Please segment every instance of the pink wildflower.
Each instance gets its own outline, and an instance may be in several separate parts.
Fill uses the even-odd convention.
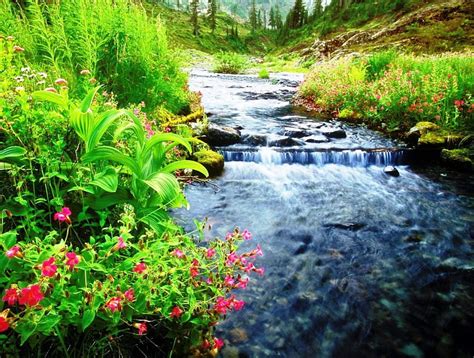
[[[224,284],[228,287],[233,287],[235,283],[235,281],[232,276],[228,275],[227,275],[224,280]]]
[[[57,267],[58,266],[54,265],[55,259],[54,257],[50,257],[50,258],[44,261],[41,266],[41,271],[43,276],[47,277],[51,277],[55,275],[57,271]]]
[[[115,245],[114,250],[117,251],[121,249],[125,249],[127,246],[127,245],[122,237],[120,235],[117,240],[117,244]]]
[[[10,259],[14,257],[20,257],[22,256],[20,252],[20,248],[18,245],[14,245],[14,246],[10,248],[10,249],[6,251],[5,255]]]
[[[141,274],[145,272],[147,269],[147,265],[145,263],[141,262],[141,263],[136,264],[133,270],[133,272]]]
[[[240,310],[244,307],[245,303],[244,301],[240,300],[233,300],[232,303],[232,307],[233,307],[235,311],[239,311]]]
[[[240,289],[244,289],[246,288],[249,281],[249,279],[247,278],[245,279],[239,278],[238,282],[236,283],[235,287]]]
[[[136,326],[136,327],[138,330],[138,335],[143,335],[147,333],[147,327],[146,323],[138,323]]]
[[[170,314],[170,317],[173,318],[178,318],[182,315],[184,311],[177,306],[175,306],[172,310]]]
[[[224,344],[223,340],[222,340],[218,338],[214,338],[214,349],[220,350],[224,345]]]
[[[239,257],[234,251],[227,256],[226,265],[229,266],[230,266],[236,262],[239,258]]]
[[[18,300],[19,305],[36,306],[44,297],[38,284],[35,284],[22,289],[21,290]]]
[[[184,258],[185,256],[184,252],[179,249],[175,249],[171,254],[171,255],[176,257],[179,258]]]
[[[70,215],[72,214],[71,210],[67,207],[63,207],[61,210],[61,211],[55,213],[53,218],[58,221],[61,222],[66,222],[67,224],[71,224]]]
[[[122,310],[121,299],[118,297],[112,297],[106,304],[105,306],[112,312],[120,311]]]
[[[247,241],[252,239],[252,236],[250,232],[246,229],[242,232],[242,235],[243,239]]]
[[[124,296],[127,301],[131,302],[135,301],[134,289],[132,287],[124,292]]]
[[[216,250],[212,248],[208,248],[210,249],[207,249],[206,253],[206,257],[209,259],[210,259],[216,254]]]
[[[68,266],[70,270],[73,270],[75,266],[79,263],[80,259],[80,258],[76,253],[72,252],[68,252],[67,254],[66,252],[66,257],[67,261],[66,262],[66,266]]]
[[[7,289],[5,294],[1,301],[3,301],[8,303],[8,305],[13,306],[17,302],[19,298],[18,294],[18,290],[14,288],[9,288],[11,289]]]
[[[8,330],[9,328],[10,327],[8,322],[5,317],[1,316],[0,317],[0,333],[2,333]]]

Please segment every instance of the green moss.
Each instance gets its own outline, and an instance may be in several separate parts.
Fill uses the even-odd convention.
[[[417,130],[422,134],[426,133],[430,131],[435,131],[440,129],[440,127],[434,123],[426,121],[421,121],[423,122],[418,122],[415,127],[416,129]]]
[[[445,140],[445,136],[440,133],[436,132],[429,132],[424,134],[419,138],[418,145],[422,147],[441,147],[445,144],[446,138]]]
[[[214,151],[210,150],[200,150],[202,151],[195,152],[194,155],[195,160],[202,164],[209,172],[211,176],[215,176],[220,174],[224,168],[224,157],[220,154]]]
[[[443,162],[452,167],[459,170],[466,171],[472,171],[474,168],[473,157],[474,159],[474,152],[469,149],[452,149],[454,150],[443,149],[441,153],[441,158]]]

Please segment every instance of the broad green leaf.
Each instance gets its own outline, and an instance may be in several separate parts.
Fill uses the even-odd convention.
[[[95,196],[87,197],[85,201],[88,206],[95,210],[102,210],[113,205],[123,203],[130,202],[132,199],[128,193],[128,192],[119,189],[117,192],[104,194],[99,197]]]
[[[82,319],[82,328],[84,332],[93,322],[95,318],[95,311],[92,309],[88,309],[84,311]]]
[[[206,177],[210,176],[206,168],[201,164],[197,162],[189,160],[179,160],[181,161],[176,161],[171,163],[167,165],[163,168],[160,170],[163,172],[168,172],[170,173],[180,169],[191,169],[200,173],[206,176]]]
[[[183,145],[189,152],[193,152],[191,146],[187,140],[180,136],[172,133],[158,133],[151,137],[146,143],[143,152],[144,157],[148,157],[152,148],[156,145],[165,142],[173,142],[174,145],[179,144]]]
[[[58,105],[64,109],[66,109],[68,105],[68,101],[67,98],[60,94],[42,90],[44,91],[36,91],[32,93],[32,97],[37,100],[50,102]]]
[[[129,113],[124,110],[111,110],[105,112],[94,120],[94,125],[91,129],[90,133],[88,135],[87,144],[86,148],[90,151],[97,146],[105,133],[112,123],[121,117]]]
[[[70,123],[78,135],[83,141],[87,143],[91,129],[94,123],[94,117],[93,112],[89,111],[85,113],[82,112],[77,108],[70,112]]]
[[[168,205],[172,203],[180,193],[181,191],[180,185],[175,176],[169,173],[164,173],[160,172],[156,173],[148,179],[143,181],[145,183],[157,193],[163,205]]]
[[[100,146],[83,155],[82,159],[84,163],[88,163],[97,161],[102,160],[107,160],[118,163],[126,167],[136,175],[140,177],[140,170],[138,164],[131,158],[125,155],[117,149],[112,147],[106,146]]]
[[[102,172],[96,175],[93,181],[89,183],[102,189],[107,192],[112,193],[116,192],[118,187],[118,176],[116,172],[113,167],[108,167]]]
[[[86,113],[89,110],[98,91],[101,87],[102,86],[99,86],[89,91],[86,96],[81,103],[80,110],[82,113]]]
[[[16,146],[11,146],[1,150],[0,151],[0,160],[2,160],[10,158],[21,158],[26,154],[26,150],[22,147]]]

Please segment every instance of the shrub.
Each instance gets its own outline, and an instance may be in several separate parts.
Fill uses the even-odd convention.
[[[202,353],[214,352],[222,346],[222,341],[213,337],[213,326],[229,312],[241,309],[245,303],[236,298],[234,291],[246,287],[251,272],[264,273],[253,262],[261,252],[259,247],[247,253],[237,253],[239,241],[251,239],[250,232],[236,229],[223,240],[202,241],[204,224],[198,223],[194,234],[186,234],[169,216],[167,209],[187,204],[181,189],[182,185],[175,173],[183,169],[194,169],[206,175],[208,170],[196,162],[180,159],[180,153],[192,149],[187,140],[173,133],[160,133],[155,121],[135,111],[117,109],[113,96],[92,87],[80,101],[68,90],[66,79],[58,78],[46,91],[42,80],[52,77],[25,65],[23,50],[10,39],[0,41],[0,126],[4,130],[0,138],[0,175],[3,182],[0,207],[0,271],[2,275],[0,313],[0,342],[6,355],[31,356],[47,352],[79,357],[143,353],[156,356],[173,352],[180,356],[187,355],[191,348]],[[158,345],[162,353],[155,352]]]
[[[259,71],[258,76],[259,78],[264,79],[268,79],[270,78],[270,74],[266,68],[263,68]]]
[[[239,74],[245,71],[248,67],[248,59],[244,56],[236,53],[226,52],[221,52],[217,54],[216,53],[214,67],[213,71],[218,73]]]
[[[417,57],[406,55],[393,57],[393,52],[370,56],[367,62],[343,59],[316,67],[308,76],[300,90],[300,95],[311,101],[323,112],[353,113],[353,117],[359,117],[372,124],[377,125],[385,120],[391,129],[406,129],[420,121],[432,121],[445,128],[455,130],[472,127],[473,109],[472,97],[474,90],[474,79],[472,75],[474,68],[474,61],[471,54],[451,54],[427,57]]]
[[[179,69],[179,63],[168,47],[165,30],[158,18],[150,18],[142,7],[129,0],[106,0],[96,3],[85,0],[71,0],[45,4],[35,1],[28,3],[24,12],[14,2],[0,1],[0,13],[3,17],[0,26],[0,34],[6,35],[13,33],[26,49],[25,54],[29,61],[44,69],[55,77],[62,77],[68,80],[73,90],[81,96],[86,93],[89,80],[103,83],[107,91],[115,93],[119,105],[123,106],[144,101],[149,112],[161,104],[176,113],[187,105],[186,77]],[[46,79],[47,85],[52,84]]]

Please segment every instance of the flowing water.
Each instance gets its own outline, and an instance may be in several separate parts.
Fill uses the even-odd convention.
[[[414,169],[413,154],[403,146],[367,129],[334,122],[324,122],[291,113],[289,101],[301,77],[294,75],[280,75],[271,80],[260,80],[253,77],[214,75],[196,70],[191,77],[191,88],[203,92],[203,103],[213,123],[241,128],[243,138],[239,144],[218,148],[226,158],[225,172],[209,185],[191,185],[186,192],[192,209],[176,213],[179,219],[189,223],[191,218],[208,218],[213,227],[208,236],[223,235],[237,225],[252,232],[254,240],[245,243],[245,249],[260,243],[265,254],[258,262],[267,269],[264,278],[252,277],[248,288],[237,293],[247,302],[244,310],[230,314],[224,324],[218,327],[217,335],[227,340],[223,355],[230,357],[364,357],[397,356],[428,357],[472,357],[474,346],[472,335],[474,324],[474,205],[471,176],[457,178],[454,174],[438,170]],[[385,165],[396,165],[401,176],[393,177],[383,172]]]

